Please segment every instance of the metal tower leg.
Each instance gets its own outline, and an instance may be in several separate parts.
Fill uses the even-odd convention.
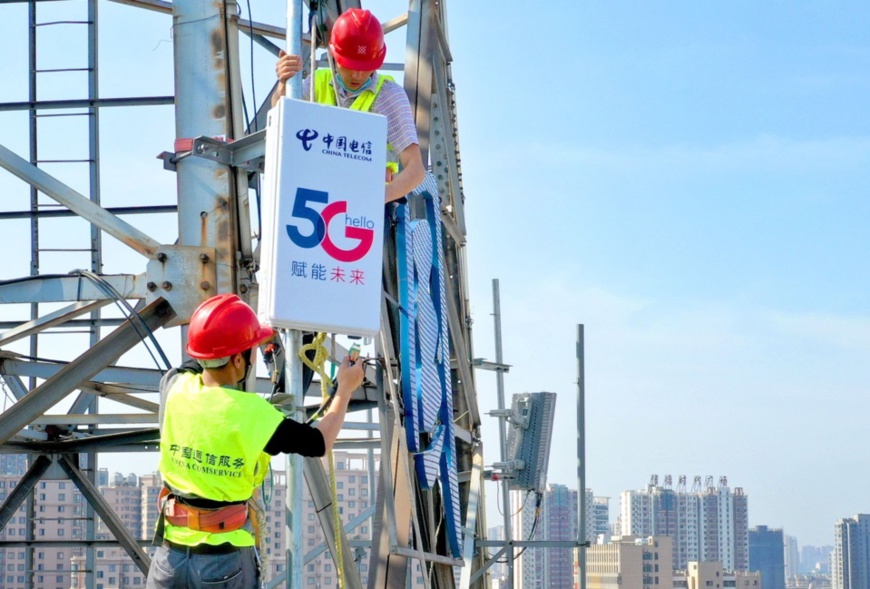
[[[118,541],[131,558],[136,566],[146,575],[150,566],[150,559],[138,542],[123,525],[114,512],[109,504],[68,455],[64,455],[58,461],[60,466],[78,488]]]

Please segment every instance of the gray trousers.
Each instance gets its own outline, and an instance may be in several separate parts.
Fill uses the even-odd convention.
[[[150,567],[146,583],[146,589],[257,589],[259,585],[259,576],[254,547],[248,547],[224,554],[196,554],[189,550],[180,550],[162,545],[157,548]]]

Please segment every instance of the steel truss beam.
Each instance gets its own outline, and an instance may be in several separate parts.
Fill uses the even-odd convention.
[[[43,275],[15,280],[0,282],[0,303],[5,304],[13,303],[50,302],[71,302],[87,300],[115,300],[114,294],[110,294],[92,282],[80,276],[54,275],[47,276]],[[144,299],[146,292],[144,273],[139,275],[106,275],[100,277],[105,285],[109,286],[123,299]]]
[[[144,256],[150,258],[156,254],[159,243],[131,225],[111,214],[97,204],[24,159],[0,144],[0,166],[68,208]]]
[[[5,442],[38,417],[122,355],[140,341],[141,335],[132,322],[127,322],[79,357],[76,362],[68,364],[6,411],[0,421],[0,443]],[[153,330],[163,325],[175,316],[170,306],[163,299],[159,299],[140,312],[140,318],[148,329]]]
[[[178,137],[197,138],[193,151],[201,157],[175,158],[179,190],[179,246],[214,248],[218,292],[237,292],[256,304],[253,276],[256,261],[249,232],[248,174],[260,171],[261,141],[255,134],[246,136],[241,114],[238,44],[240,30],[266,47],[266,38],[286,38],[284,28],[244,21],[214,5],[192,0],[113,0],[120,3],[172,14],[177,79],[175,97],[36,101],[0,105],[0,110],[91,109],[138,104],[175,104]],[[147,570],[147,558],[137,552],[139,542],[128,538],[71,457],[76,453],[157,450],[158,429],[129,427],[135,420],[153,420],[157,404],[133,396],[129,387],[155,392],[160,374],[153,370],[109,366],[122,346],[132,346],[137,340],[126,323],[70,364],[47,362],[0,352],[0,375],[18,401],[0,419],[0,450],[36,454],[35,468],[53,455],[103,518],[118,525],[116,536],[142,571]],[[465,226],[453,88],[449,65],[452,59],[445,28],[444,3],[433,0],[410,0],[408,12],[383,24],[388,32],[407,26],[405,86],[411,100],[425,161],[430,161],[439,184],[447,265],[451,356],[459,470],[472,473],[459,479],[466,539],[462,586],[482,586],[483,556],[468,552],[484,523],[479,468],[479,421],[471,362],[471,345],[464,260]],[[378,405],[381,439],[342,440],[336,445],[381,446],[379,488],[375,504],[369,588],[406,588],[410,563],[416,560],[424,566],[427,587],[453,589],[458,560],[438,554],[444,538],[436,523],[444,508],[434,494],[418,489],[400,417],[402,413],[395,318],[400,311],[387,301],[395,301],[395,251],[391,242],[384,253],[387,290],[377,354],[385,360],[376,372],[366,376],[378,385],[356,394],[350,410]],[[88,280],[74,276],[39,276],[0,284],[0,303],[71,302],[65,309],[16,324],[0,336],[0,346],[54,328],[84,325],[89,321],[73,319],[114,299]],[[163,247],[116,216],[137,211],[122,208],[107,210],[0,146],[0,165],[65,206],[66,210],[0,213],[0,219],[79,215],[151,260]],[[43,432],[20,429],[37,421],[99,425],[115,419],[129,426],[120,432],[93,427],[66,440],[49,439]],[[145,274],[103,277],[122,298],[145,300],[149,292]],[[113,417],[85,410],[96,396],[104,396],[148,412],[139,417]],[[323,506],[325,473],[319,465],[305,469],[313,498]],[[69,411],[75,415],[43,417],[44,411],[75,389],[82,391]],[[331,544],[343,544],[346,571],[352,548],[369,542],[348,541],[345,534],[331,539],[332,525],[328,517],[321,522]],[[350,7],[359,7],[359,1],[328,0],[330,20]],[[47,380],[28,393],[21,377]],[[90,326],[103,324],[117,320],[93,318]],[[204,138],[218,136],[234,140],[228,144]],[[89,539],[77,545],[103,545]],[[349,579],[352,587],[358,586],[359,578]]]
[[[0,103],[0,111],[41,110],[68,109],[99,108],[125,106],[151,106],[170,105],[174,104],[174,96],[156,96],[151,97],[108,98],[96,99],[55,100],[14,102]]]
[[[0,334],[0,348],[38,332],[64,323],[75,317],[94,311],[108,304],[109,300],[99,301],[79,301],[67,307],[45,315],[36,320],[28,322]]]
[[[143,574],[147,575],[150,564],[150,559],[138,542],[119,520],[109,504],[93,484],[79,469],[77,464],[67,455],[62,455],[58,461],[60,466],[78,488],[82,494],[100,517],[120,544]]]
[[[46,456],[39,456],[32,464],[13,490],[7,497],[0,508],[0,529],[4,528],[27,497],[32,491],[38,481],[45,473],[51,465],[53,461]]]

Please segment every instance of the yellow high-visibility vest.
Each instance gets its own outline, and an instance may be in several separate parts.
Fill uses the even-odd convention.
[[[166,484],[181,497],[195,497],[222,502],[241,502],[250,499],[254,490],[264,480],[271,457],[262,451],[284,417],[278,410],[258,395],[223,387],[208,387],[204,385],[200,374],[182,373],[174,381],[167,397],[161,434],[160,471]],[[164,538],[172,542],[187,545],[231,543],[236,546],[254,546],[254,538],[245,528],[224,533],[211,533],[173,526],[166,522]]]
[[[332,71],[328,69],[317,69],[314,75],[314,98],[317,103],[336,106],[338,103],[336,97],[332,79]],[[367,89],[360,94],[348,108],[369,113],[385,81],[395,81],[391,76],[378,75],[378,80],[374,88]],[[394,174],[398,173],[399,167],[397,162],[391,161],[392,147],[388,142],[387,166]]]

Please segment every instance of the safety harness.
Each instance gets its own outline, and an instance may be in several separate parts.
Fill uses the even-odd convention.
[[[220,533],[233,531],[243,528],[248,519],[248,503],[231,504],[215,509],[198,508],[181,502],[165,485],[158,494],[158,511],[165,520],[171,525],[209,533]]]

